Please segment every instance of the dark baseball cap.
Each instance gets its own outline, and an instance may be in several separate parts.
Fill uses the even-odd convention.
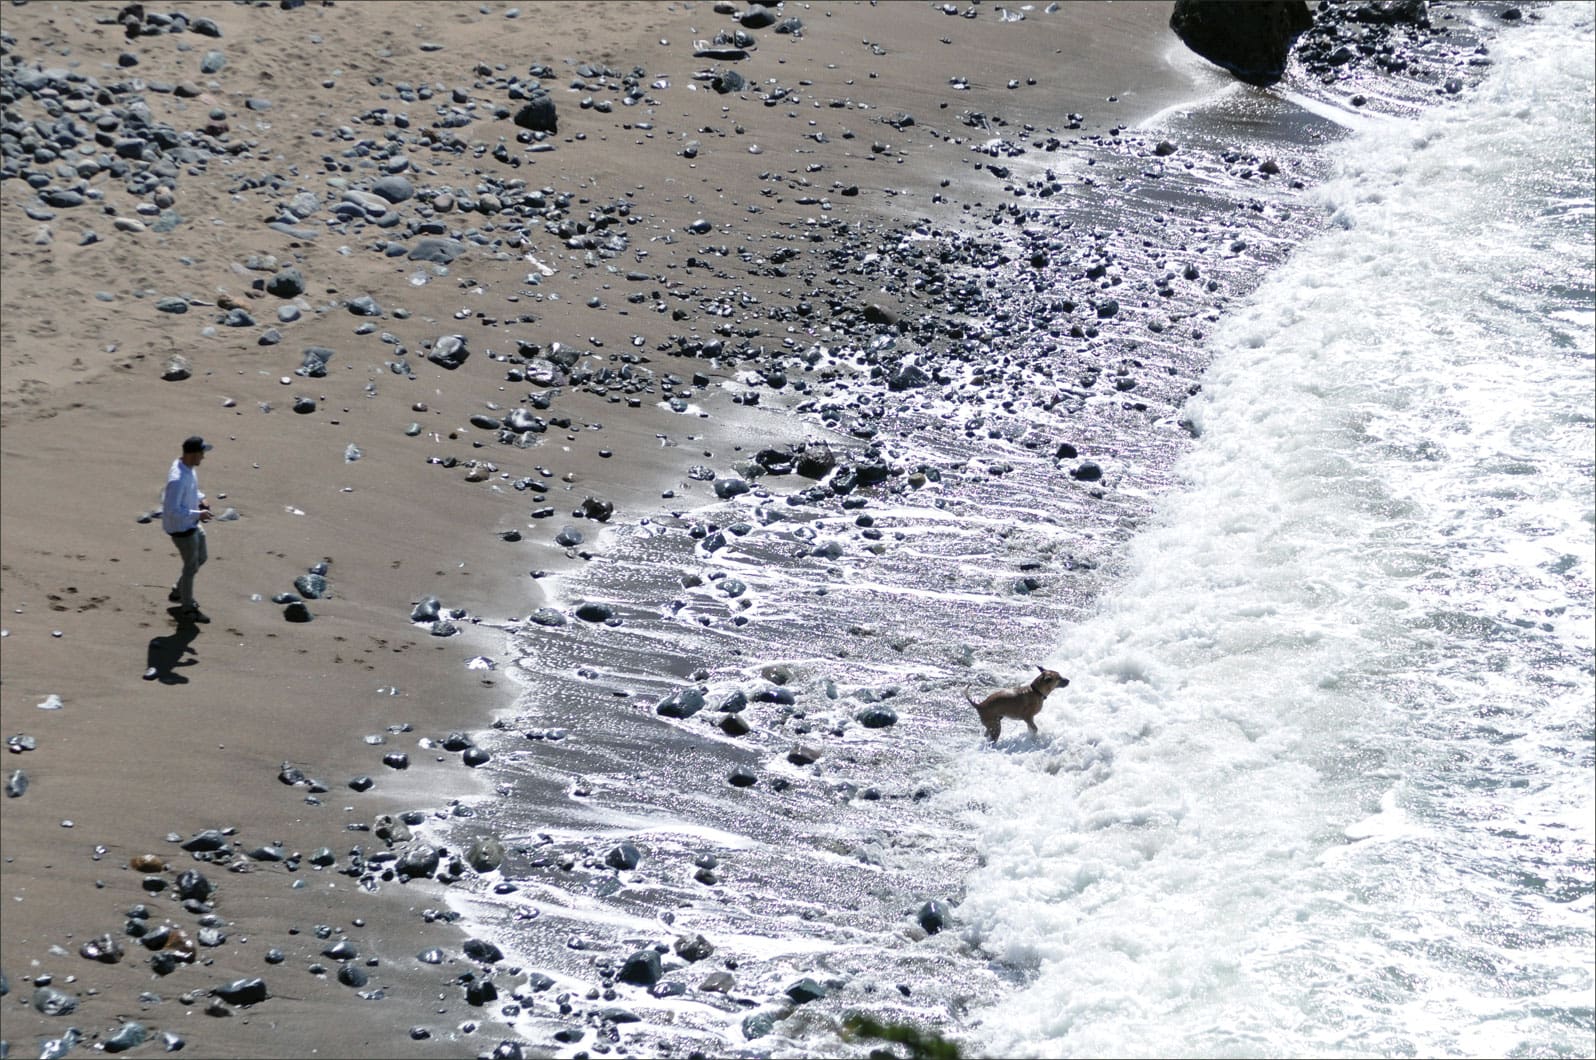
[[[209,451],[214,448],[211,444],[205,442],[202,437],[197,435],[188,437],[182,444],[182,450],[184,453]]]

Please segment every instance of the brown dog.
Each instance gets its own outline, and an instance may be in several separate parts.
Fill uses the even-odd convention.
[[[978,703],[971,697],[967,687],[965,691],[966,700],[977,710],[989,740],[996,742],[999,738],[1003,719],[1008,718],[1025,721],[1032,734],[1039,732],[1033,720],[1042,708],[1045,698],[1055,689],[1068,686],[1069,680],[1054,671],[1038,666],[1039,675],[1028,684],[994,690]]]

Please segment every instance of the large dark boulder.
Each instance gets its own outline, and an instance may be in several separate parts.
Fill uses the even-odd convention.
[[[557,133],[557,117],[554,99],[545,89],[532,93],[529,101],[517,111],[513,119],[514,125],[536,132],[551,134]]]
[[[1176,0],[1169,26],[1186,45],[1202,57],[1226,69],[1245,82],[1260,86],[1272,85],[1282,78],[1290,51],[1297,37],[1312,26],[1312,17],[1305,0]]]

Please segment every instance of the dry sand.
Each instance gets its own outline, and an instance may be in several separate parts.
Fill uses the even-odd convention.
[[[502,4],[438,3],[313,5],[182,4],[174,10],[215,19],[221,39],[170,33],[125,40],[114,3],[7,5],[8,62],[69,69],[98,81],[192,82],[199,96],[144,92],[154,116],[184,130],[203,128],[217,107],[241,153],[185,168],[172,185],[176,228],[119,231],[141,201],[101,173],[104,199],[35,221],[23,213],[34,192],[19,178],[0,184],[3,231],[3,510],[3,710],[5,733],[35,736],[38,749],[8,757],[30,786],[3,804],[3,1036],[21,1053],[75,1025],[92,1039],[132,1017],[207,1056],[465,1055],[493,1045],[491,1027],[462,1037],[457,1025],[484,1015],[461,1002],[457,966],[420,966],[413,954],[434,945],[458,954],[458,932],[417,914],[442,903],[439,887],[416,884],[362,897],[349,876],[262,861],[241,873],[194,862],[165,837],[231,827],[241,849],[277,842],[288,852],[382,844],[346,828],[401,809],[441,807],[478,781],[457,757],[417,748],[416,738],[478,727],[516,691],[465,662],[504,650],[502,625],[543,602],[531,572],[584,563],[551,542],[570,510],[590,495],[614,501],[618,518],[637,519],[688,484],[681,453],[806,433],[803,423],[732,406],[733,387],[699,388],[707,420],[570,390],[548,414],[571,417],[525,450],[501,446],[467,420],[525,394],[484,351],[515,352],[515,339],[647,355],[656,371],[728,373],[656,353],[657,341],[718,324],[689,299],[685,323],[625,297],[677,282],[702,241],[682,239],[684,226],[704,216],[729,247],[761,254],[803,220],[956,214],[994,188],[974,174],[959,114],[973,110],[1043,127],[1076,110],[1098,134],[1192,93],[1187,61],[1171,66],[1166,3],[1083,5],[1005,25],[989,4],[971,21],[922,3],[785,5],[805,26],[800,38],[758,31],[759,49],[739,63],[693,58],[691,42],[736,24],[709,4],[526,3],[512,20]],[[412,152],[415,183],[471,189],[479,169],[576,196],[578,210],[630,200],[630,251],[612,263],[652,277],[635,284],[535,227],[529,245],[476,246],[423,287],[407,282],[422,265],[368,249],[394,232],[326,228],[334,203],[321,160],[352,147],[331,130],[377,140],[395,129],[355,121],[376,106],[409,113],[414,136],[457,88],[477,106],[474,123],[450,131],[486,151],[502,141],[523,164],[513,169],[480,152]],[[139,902],[193,934],[198,920],[165,894],[147,895],[129,859],[148,852],[210,876],[227,941],[160,979],[133,938],[118,965],[84,960],[79,945],[104,931],[121,938],[125,909]],[[216,509],[237,508],[238,520],[213,523],[197,593],[213,621],[179,637],[166,607],[178,557],[148,513],[183,437],[196,432],[216,443],[199,476]],[[530,63],[549,63],[560,122],[551,153],[528,154],[492,107],[510,102],[492,78],[525,74]],[[355,940],[382,1001],[303,969],[320,959],[319,923]],[[307,281],[301,321],[276,324],[277,299],[251,288],[272,274],[243,268],[252,254],[299,266]],[[332,589],[309,624],[290,624],[270,598],[324,559]],[[647,104],[621,107],[617,90],[569,91],[579,62],[642,68]],[[442,639],[407,621],[413,602],[429,593],[483,621]],[[314,241],[273,232],[264,223],[300,189],[323,196]],[[414,381],[387,370],[392,355],[344,304],[369,293],[388,311],[373,323],[409,347]],[[211,1003],[209,987],[261,974],[274,999],[246,1009]],[[474,355],[454,373],[423,360],[422,343],[459,329]],[[548,469],[555,519],[528,520],[532,497],[510,485]],[[29,1004],[40,981],[78,996],[71,1016],[40,1016]],[[328,783],[317,805],[277,778],[285,760]],[[735,67],[753,88],[723,97],[693,74]],[[185,652],[170,682],[142,680],[153,649]],[[292,374],[310,345],[336,350],[324,379]],[[735,283],[759,298],[794,281],[737,268]],[[559,270],[527,297],[525,250]],[[217,327],[224,298],[251,312],[256,327]],[[430,102],[395,99],[397,83],[444,86]],[[774,79],[798,96],[767,107],[753,89]],[[401,774],[379,764],[386,751],[408,750],[414,765]],[[161,379],[171,353],[191,361],[190,379]],[[399,722],[414,728],[376,748],[363,739]],[[466,460],[496,464],[487,482],[466,481]],[[188,297],[186,315],[156,312],[157,298]],[[879,119],[898,110],[916,114],[916,125],[896,130]],[[223,70],[200,73],[203,54],[223,51]],[[579,106],[587,96],[617,101],[610,113]],[[344,786],[359,773],[377,781],[365,794]],[[455,230],[493,219],[442,215]],[[249,190],[247,180],[274,176],[277,191]],[[880,293],[912,313],[912,292]],[[290,411],[296,396],[316,399],[311,414]],[[284,965],[263,962],[269,946],[284,948]],[[408,1026],[430,1026],[430,1040],[411,1041]],[[275,324],[281,344],[256,343]]]

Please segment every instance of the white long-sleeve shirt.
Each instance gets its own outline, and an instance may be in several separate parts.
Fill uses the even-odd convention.
[[[172,464],[163,495],[162,518],[163,529],[170,535],[196,528],[201,522],[200,502],[206,495],[198,489],[195,470],[178,457]]]

